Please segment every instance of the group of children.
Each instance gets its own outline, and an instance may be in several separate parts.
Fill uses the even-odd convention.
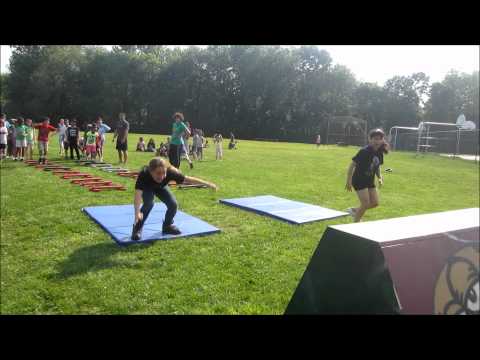
[[[70,149],[70,158],[73,159],[73,150],[78,160],[80,157],[80,153],[88,160],[93,160],[97,159],[103,162],[103,149],[105,142],[105,134],[112,129],[104,123],[102,118],[98,117],[95,123],[87,125],[82,138],[80,135],[80,130],[77,125],[76,119],[71,120],[65,119],[60,119],[58,126],[59,155],[68,158],[68,149]]]
[[[37,138],[39,155],[38,163],[45,163],[47,159],[49,139],[51,133],[57,133],[59,144],[59,155],[64,156],[68,159],[68,149],[70,149],[70,158],[73,159],[73,152],[75,151],[77,159],[80,159],[80,153],[89,160],[96,159],[103,161],[103,148],[105,141],[105,133],[112,129],[104,123],[100,116],[94,124],[88,124],[84,132],[83,138],[80,135],[80,130],[77,126],[76,119],[60,119],[57,128],[51,125],[49,117],[44,117],[40,123],[33,123],[32,119],[25,120],[21,117],[7,121],[5,114],[0,114],[0,159],[6,158],[20,161],[33,159],[33,148],[35,144],[35,134],[37,129],[38,134]]]
[[[60,155],[63,156],[68,157],[68,149],[70,149],[70,158],[73,159],[73,153],[74,149],[78,160],[80,157],[80,153],[88,160],[93,160],[97,159],[103,162],[103,149],[106,137],[105,134],[112,129],[104,123],[102,118],[98,117],[95,123],[87,124],[87,125],[82,138],[80,135],[80,130],[76,124],[76,120],[74,120],[70,123],[68,119],[60,119],[59,124],[59,139]]]
[[[140,137],[138,142],[137,144],[136,151],[145,152],[155,152],[156,150],[156,146],[155,142],[153,138],[150,138],[149,142],[148,143],[146,147],[145,144],[143,137]]]
[[[13,159],[14,161],[33,160],[33,148],[35,144],[35,129],[38,129],[38,142],[40,159],[43,159],[48,149],[48,137],[50,132],[56,131],[55,128],[49,125],[49,119],[45,118],[41,123],[33,123],[32,119],[25,119],[21,117],[7,121],[5,114],[0,114],[0,160],[7,159]]]
[[[30,159],[32,155],[32,151],[34,143],[34,130],[31,119],[24,120],[23,118],[15,119],[11,119],[9,123],[3,113],[0,118],[0,159],[6,158],[16,160]]]

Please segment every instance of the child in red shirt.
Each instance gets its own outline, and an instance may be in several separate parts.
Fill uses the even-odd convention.
[[[44,117],[42,123],[37,123],[33,124],[34,128],[38,129],[38,136],[39,158],[39,164],[45,164],[47,157],[48,149],[49,133],[58,130],[49,124],[50,119],[48,117]]]

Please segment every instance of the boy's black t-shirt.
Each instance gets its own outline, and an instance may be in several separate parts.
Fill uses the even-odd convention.
[[[139,173],[136,181],[135,188],[137,190],[147,191],[151,191],[155,192],[165,187],[169,182],[173,180],[178,184],[182,184],[185,180],[185,176],[170,169],[168,169],[165,177],[161,183],[156,182],[152,177],[146,165]]]
[[[78,128],[76,127],[68,127],[67,130],[67,137],[73,139],[78,137]]]
[[[383,151],[375,151],[372,146],[368,145],[361,149],[359,151],[352,159],[356,164],[352,180],[373,180],[376,172],[379,166],[383,164]]]

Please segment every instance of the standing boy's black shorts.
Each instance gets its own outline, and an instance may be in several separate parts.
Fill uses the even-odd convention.
[[[127,146],[127,141],[123,142],[125,143],[120,143],[118,140],[116,144],[116,149],[119,151],[127,151],[128,145]]]
[[[6,144],[0,144],[0,149],[5,149],[6,148]]]
[[[357,178],[353,177],[352,180],[352,185],[355,190],[356,191],[357,191],[368,188],[368,189],[377,187],[375,185],[374,177],[370,178]]]

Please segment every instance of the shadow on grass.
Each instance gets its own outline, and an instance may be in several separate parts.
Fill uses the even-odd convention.
[[[68,278],[90,272],[94,272],[121,266],[128,266],[132,263],[128,261],[117,260],[111,259],[112,256],[120,252],[133,253],[138,251],[145,250],[146,247],[153,246],[152,243],[134,245],[126,247],[121,247],[115,244],[106,243],[103,243],[81,248],[76,250],[64,261],[58,265],[59,272],[51,275],[51,280],[64,280]]]

